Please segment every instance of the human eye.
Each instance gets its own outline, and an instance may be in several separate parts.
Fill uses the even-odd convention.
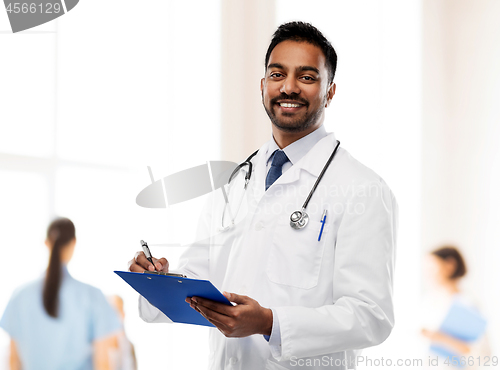
[[[271,72],[270,74],[270,78],[280,78],[284,76],[282,73],[278,72]]]
[[[301,79],[308,82],[312,82],[316,80],[316,79],[311,76],[309,76],[305,75],[307,76],[302,76]]]

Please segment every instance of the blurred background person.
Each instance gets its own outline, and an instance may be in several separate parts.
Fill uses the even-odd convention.
[[[477,298],[465,292],[461,285],[463,279],[467,272],[467,266],[464,258],[457,248],[453,246],[443,246],[431,252],[427,260],[426,276],[429,285],[423,311],[424,323],[421,334],[430,341],[430,349],[429,354],[435,361],[432,368],[448,368],[452,365],[469,369],[477,369],[485,360],[485,356],[490,356],[489,344],[485,331],[486,321],[480,312]],[[465,338],[470,336],[475,338],[466,340]],[[457,356],[454,364],[453,356]],[[448,363],[444,362],[448,356]],[[456,333],[452,335],[449,331]],[[439,361],[436,356],[440,356]]]
[[[58,218],[51,223],[48,229],[45,243],[50,250],[49,264],[45,276],[16,290],[12,296],[1,318],[0,325],[9,335],[11,340],[10,359],[10,370],[27,370],[36,369],[59,370],[86,369],[109,370],[110,366],[108,353],[116,334],[122,328],[118,317],[100,290],[76,280],[68,273],[67,264],[72,258],[76,242],[75,227],[71,220],[64,218]]]
[[[110,357],[111,369],[116,370],[137,370],[137,363],[134,346],[129,340],[126,335],[124,326],[123,325],[125,317],[124,304],[123,299],[117,295],[108,296],[108,300],[120,318],[121,319],[122,327],[121,331],[114,337],[110,351]]]

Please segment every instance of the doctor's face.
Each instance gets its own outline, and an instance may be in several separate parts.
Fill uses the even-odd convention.
[[[261,81],[261,88],[263,105],[274,126],[285,132],[298,132],[307,131],[311,132],[321,125],[324,119],[324,110],[328,105],[335,92],[335,84],[328,85],[328,70],[325,63],[325,56],[319,47],[305,42],[287,40],[280,43],[271,52],[265,76]]]

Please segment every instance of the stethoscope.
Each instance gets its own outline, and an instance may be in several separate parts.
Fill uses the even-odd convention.
[[[290,217],[290,226],[294,229],[303,229],[308,223],[309,217],[305,210],[310,200],[323,176],[333,159],[337,151],[341,141],[337,141],[337,145],[327,161],[300,210],[293,211]],[[240,171],[243,167],[248,166],[248,170],[245,175],[244,181],[245,181],[243,190],[245,191],[250,180],[253,166],[251,160],[258,152],[258,150],[253,153],[243,162],[238,165],[233,171],[228,181],[228,186],[234,178]],[[234,226],[234,221],[229,204],[228,193],[227,195],[223,187],[221,187],[225,201],[224,209],[222,213],[222,226],[221,231],[224,231]],[[224,228],[224,216],[226,208],[227,207],[231,220],[231,224]],[[239,211],[242,199],[241,199],[237,209]]]

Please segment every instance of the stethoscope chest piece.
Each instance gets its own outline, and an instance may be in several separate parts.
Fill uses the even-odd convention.
[[[315,182],[310,192],[301,209],[293,212],[290,217],[290,226],[294,229],[299,230],[304,228],[308,223],[309,217],[305,210],[319,183],[334,157],[340,144],[338,140],[336,146]],[[222,213],[222,224],[220,230],[223,231],[227,230],[233,226],[235,219],[231,213],[228,196],[222,186],[221,188],[225,201],[224,209]],[[234,177],[239,173],[241,168],[248,164],[249,167],[248,172],[246,172],[244,190],[246,190],[248,184],[252,173],[252,165],[251,160],[259,151],[255,151],[252,155],[247,158],[246,161],[236,167],[229,178],[228,184],[230,184]],[[224,214],[227,207],[231,221],[230,225],[225,227],[224,224]],[[238,214],[239,205],[236,211]]]
[[[309,217],[307,213],[303,210],[299,211],[297,210],[292,213],[290,217],[290,226],[295,229],[300,229],[304,228],[307,224],[309,220]]]

